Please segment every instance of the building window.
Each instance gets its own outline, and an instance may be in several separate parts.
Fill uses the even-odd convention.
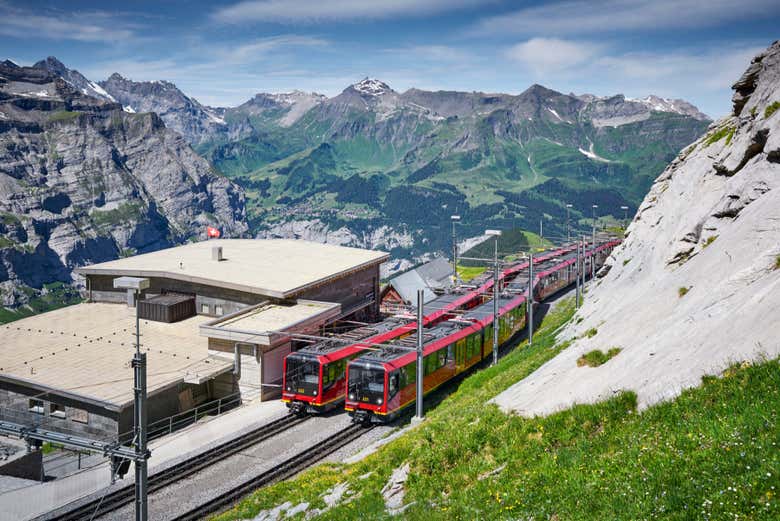
[[[45,410],[44,406],[44,402],[42,400],[34,399],[29,399],[29,411],[33,413],[40,414],[44,414]]]
[[[223,306],[221,305],[215,305],[215,314],[218,316],[222,316],[223,314]]]
[[[66,416],[65,407],[61,405],[53,403],[49,403],[49,410],[50,416],[57,418],[65,418]]]
[[[210,313],[210,309],[208,304],[203,303],[202,305],[201,303],[201,313],[204,314],[208,314]]]
[[[72,421],[85,424],[89,423],[89,415],[87,411],[80,409],[71,409],[70,417]]]

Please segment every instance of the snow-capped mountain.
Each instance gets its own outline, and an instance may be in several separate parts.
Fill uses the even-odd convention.
[[[190,143],[197,144],[226,130],[226,123],[217,110],[202,105],[196,100],[187,96],[173,83],[161,80],[138,82],[125,78],[115,72],[106,81],[100,82],[99,86],[124,106],[125,111],[138,113],[147,112],[155,112],[161,117],[168,127],[182,134]]]
[[[388,84],[380,80],[371,78],[365,78],[357,83],[351,85],[351,88],[362,94],[370,96],[380,96],[389,93],[393,91]]]
[[[42,69],[46,70],[63,79],[76,89],[86,95],[113,102],[118,101],[96,83],[88,79],[76,70],[69,69],[55,57],[50,56],[43,60],[39,61],[33,65],[33,68]]]

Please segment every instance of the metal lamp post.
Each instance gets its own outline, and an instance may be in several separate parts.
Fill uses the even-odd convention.
[[[495,236],[493,286],[493,365],[497,364],[498,360],[498,297],[499,293],[498,288],[499,281],[498,274],[499,267],[498,260],[498,240],[501,234],[501,230],[486,230],[485,235]]]
[[[136,456],[135,469],[135,505],[136,521],[147,521],[148,517],[147,490],[148,470],[147,459],[150,455],[147,449],[147,418],[146,403],[147,393],[146,370],[146,353],[140,353],[140,324],[139,307],[141,292],[149,288],[150,282],[148,278],[128,277],[120,277],[113,280],[113,288],[133,291],[136,311],[136,350],[132,363],[134,370],[134,444]]]
[[[570,209],[572,208],[572,204],[567,204],[565,205],[566,209],[566,221],[567,239],[567,243],[571,241],[570,234]]]
[[[457,285],[459,280],[457,269],[457,260],[458,252],[457,247],[456,224],[462,218],[458,215],[451,215],[452,229],[452,252],[453,274],[455,285]]]

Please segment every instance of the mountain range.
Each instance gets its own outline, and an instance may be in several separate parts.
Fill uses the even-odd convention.
[[[8,288],[3,297],[6,304],[25,300],[16,287],[39,288],[52,281],[70,281],[69,270],[79,264],[152,249],[196,238],[207,223],[221,227],[226,234],[265,237],[295,237],[390,250],[396,258],[415,258],[426,252],[448,251],[450,214],[460,214],[462,236],[477,236],[487,227],[537,229],[541,220],[548,237],[564,235],[567,202],[575,229],[589,228],[592,204],[608,219],[623,218],[622,206],[636,207],[666,163],[707,129],[710,119],[684,100],[565,94],[535,84],[518,95],[410,89],[399,93],[381,80],[365,78],[332,97],[298,91],[278,94],[260,93],[237,107],[207,107],[166,81],[133,81],[116,73],[96,83],[50,56],[28,68],[4,61],[0,73],[0,179],[7,188],[0,202],[4,217],[1,252]],[[37,248],[46,249],[47,265],[27,269],[16,257]]]
[[[153,250],[205,236],[206,225],[220,226],[229,235],[242,235],[247,229],[243,190],[223,176],[193,150],[181,135],[167,128],[156,112],[129,114],[102,89],[73,70],[49,70],[59,63],[50,59],[30,67],[21,67],[9,61],[0,63],[0,298],[4,306],[16,306],[44,293],[55,283],[71,283],[73,269],[81,265]]]

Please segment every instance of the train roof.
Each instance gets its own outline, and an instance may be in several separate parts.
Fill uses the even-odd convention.
[[[369,325],[359,327],[348,332],[339,334],[338,336],[331,339],[319,341],[296,351],[296,353],[302,353],[312,355],[325,355],[349,346],[351,342],[358,342],[377,335],[391,331],[407,323],[399,318],[388,318],[381,322]]]

